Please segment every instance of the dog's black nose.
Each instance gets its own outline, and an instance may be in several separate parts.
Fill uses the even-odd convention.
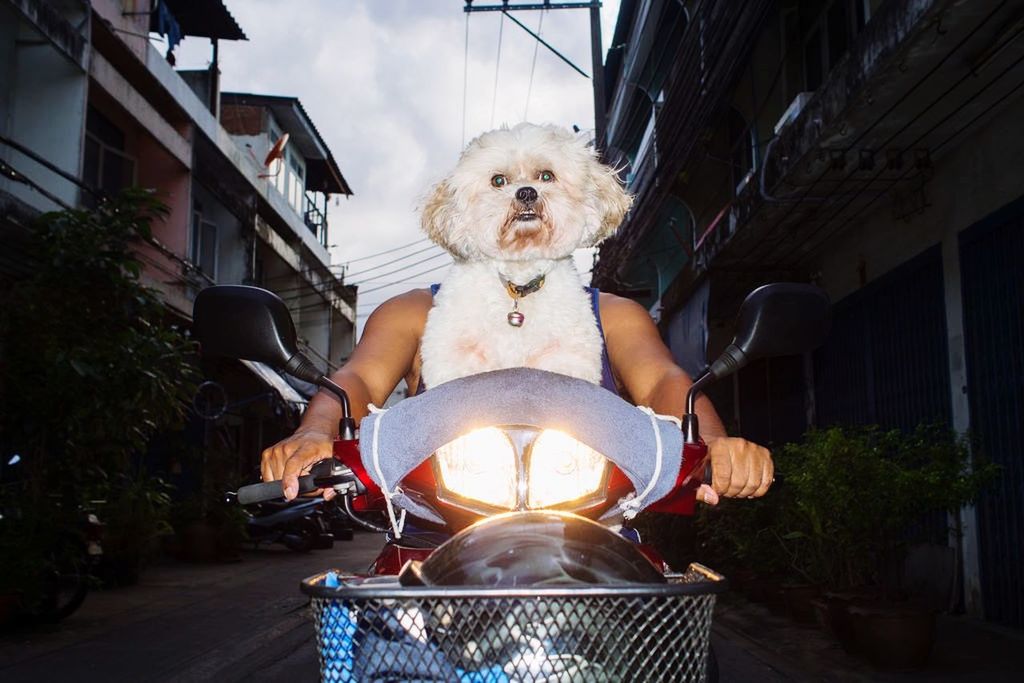
[[[538,197],[537,191],[533,187],[525,186],[518,189],[515,195],[517,199],[525,203],[532,203],[536,201]]]

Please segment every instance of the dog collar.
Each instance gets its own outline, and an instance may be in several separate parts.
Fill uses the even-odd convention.
[[[524,285],[515,285],[512,281],[505,279],[505,286],[510,296],[514,299],[519,299],[535,292],[541,289],[545,282],[545,275],[541,274]]]
[[[525,320],[525,316],[518,309],[518,300],[541,289],[545,282],[545,275],[541,274],[524,285],[517,285],[508,279],[504,279],[504,283],[508,294],[513,300],[513,310],[507,314],[507,320],[509,325],[517,328],[522,326]]]

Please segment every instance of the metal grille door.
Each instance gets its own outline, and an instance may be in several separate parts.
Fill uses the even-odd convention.
[[[936,245],[835,305],[832,330],[826,343],[815,355],[815,396],[818,424],[878,424],[885,428],[911,430],[920,423],[950,423],[951,414],[941,251]]]
[[[1024,199],[1020,201],[961,234],[960,249],[968,385],[972,434],[979,440],[982,453],[1003,467],[1000,479],[978,500],[982,590],[986,615],[989,619],[1024,628],[1024,451]]]

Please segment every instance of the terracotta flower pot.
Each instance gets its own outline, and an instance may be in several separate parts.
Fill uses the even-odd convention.
[[[935,613],[931,610],[918,608],[908,605],[879,603],[871,605],[852,605],[848,607],[853,635],[858,653],[878,668],[894,670],[911,670],[923,668],[927,664],[935,639]]]
[[[824,605],[824,620],[827,625],[827,629],[837,640],[846,652],[853,654],[859,654],[859,647],[855,638],[850,610],[851,606],[873,604],[877,599],[873,591],[858,591],[828,592],[823,595]]]
[[[819,595],[820,591],[817,586],[810,584],[786,584],[780,588],[789,615],[793,620],[803,624],[813,624],[816,619],[814,607],[811,602]]]

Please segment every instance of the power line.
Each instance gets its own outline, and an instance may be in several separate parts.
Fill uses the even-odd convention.
[[[323,282],[323,287],[319,287],[304,278],[301,284],[289,287],[277,288],[273,291],[280,296],[285,293],[300,292],[308,289],[313,294],[324,294],[333,290],[337,286],[347,286],[352,283],[342,282],[335,283],[331,282]],[[359,275],[389,265],[428,251],[436,246],[432,244],[426,248],[412,252],[396,259],[360,271],[355,275]],[[416,245],[429,240],[429,238],[424,238],[419,240],[387,250],[355,259],[348,262],[361,261],[387,254]],[[292,277],[304,277],[315,272],[314,270],[286,274],[270,278],[264,278],[265,283]],[[283,297],[286,301],[306,296],[306,293],[293,294],[288,297]],[[335,268],[344,267],[343,265],[333,265],[328,268]],[[345,277],[352,277],[352,274],[345,273]]]
[[[390,271],[369,277],[359,282],[354,283],[350,283],[358,286],[378,279],[384,277],[400,273],[409,268],[438,258],[444,256],[448,256],[447,252],[441,252],[405,265],[400,268]]]
[[[365,269],[364,270],[351,273],[345,272],[345,278],[353,278],[374,270],[390,265],[434,249],[441,249],[437,245],[431,244],[429,246],[419,250],[411,252],[405,255]]]
[[[501,53],[504,21],[505,13],[502,13],[499,25],[499,34],[497,44],[497,50],[495,70],[494,86],[492,100],[492,108],[489,128],[494,128],[494,120],[496,108],[496,104]]]
[[[991,20],[1006,3],[1002,2],[988,14],[965,36],[958,41],[948,52],[908,89],[904,91],[887,109],[874,119],[873,123],[860,131],[855,139],[845,145],[845,150],[852,150],[889,116],[900,105],[921,87],[975,35]],[[784,214],[771,225],[772,231],[784,224],[803,202],[825,178],[830,169],[827,165],[797,197],[788,198],[789,205]],[[933,107],[947,93],[967,79],[962,77],[938,98],[934,99],[907,124],[891,135],[881,144],[872,145],[877,149],[882,149],[889,144],[910,125]],[[855,163],[835,187],[833,193],[837,192],[856,172],[857,167]],[[738,257],[744,260],[756,250],[753,246]],[[816,209],[811,216],[818,214]]]
[[[535,41],[528,88],[524,110],[524,121],[528,121],[528,114],[529,104],[531,96],[535,70],[540,43]],[[545,14],[544,10],[541,10],[538,24],[537,33],[538,37],[542,35],[542,31],[543,21]]]
[[[468,53],[469,31],[469,22],[470,14],[466,13],[464,45],[464,72],[462,118],[462,135],[460,151],[465,147],[466,141],[466,121],[467,103],[468,81]]]
[[[450,261],[445,263],[411,275],[408,278],[394,282],[383,284],[361,291],[360,294],[366,294],[381,290],[387,287],[397,285],[412,279],[451,265],[454,261]]]
[[[332,268],[336,268],[353,263],[374,258],[392,253],[408,247],[413,246],[430,240],[430,238],[425,237],[420,239],[391,249],[344,261],[340,264],[331,266]]]

